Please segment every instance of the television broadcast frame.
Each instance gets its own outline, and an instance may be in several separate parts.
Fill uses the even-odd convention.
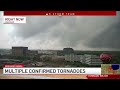
[[[80,0],[75,0],[74,3],[68,4],[59,3],[59,5],[57,4],[51,5],[53,4],[44,2],[49,6],[49,10],[45,7],[41,5],[42,9],[38,10],[37,3],[35,7],[37,10],[34,10],[28,6],[29,8],[25,8],[26,4],[24,2],[23,8],[28,9],[32,9],[32,10],[20,10],[11,11],[11,7],[10,10],[1,10],[0,13],[0,72],[0,79],[120,79],[120,34],[119,36],[120,30],[120,11],[117,11],[114,7],[119,3],[112,2],[108,2],[108,7],[104,7],[105,4],[101,6],[102,3],[96,6],[91,6],[85,7],[85,3],[83,5],[81,1],[81,8],[77,2]],[[62,4],[64,8],[60,9],[61,4]],[[96,7],[96,11],[92,9]],[[22,5],[17,4],[17,7]],[[84,6],[85,10],[82,10]]]

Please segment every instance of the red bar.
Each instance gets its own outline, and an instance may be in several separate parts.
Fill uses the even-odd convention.
[[[4,65],[4,68],[23,68],[24,66],[24,64],[8,64]]]
[[[32,15],[41,15],[56,16],[75,16],[75,15],[79,16],[83,15],[81,16],[115,16],[116,15],[116,11],[4,11],[4,16],[21,16],[25,15],[23,16]]]
[[[116,75],[87,75],[87,78],[90,79],[120,79],[120,74]]]

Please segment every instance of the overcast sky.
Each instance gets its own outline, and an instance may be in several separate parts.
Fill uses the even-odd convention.
[[[61,16],[63,17],[57,16],[27,16],[27,23],[25,24],[3,24],[2,21],[3,16],[3,12],[0,12],[0,48],[10,48],[13,46],[26,46],[30,48],[28,49],[62,49],[65,47],[71,47],[77,50],[120,50],[120,16],[118,11],[117,16]]]

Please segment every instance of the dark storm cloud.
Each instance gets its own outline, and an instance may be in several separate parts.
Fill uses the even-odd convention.
[[[88,46],[94,48],[109,48],[120,49],[120,17],[118,17],[118,21],[115,23],[114,23],[109,27],[98,35],[93,38],[89,43],[88,41]]]
[[[16,29],[15,32],[15,36],[16,34],[19,38],[19,36],[26,39],[27,38],[31,37],[37,34],[42,33],[49,32],[49,30],[47,29],[49,29],[53,26],[57,24],[59,21],[58,22],[59,19],[55,17],[33,17],[35,18],[31,17],[27,17],[27,24],[23,24],[19,25],[21,24],[17,25],[14,25]]]
[[[56,48],[59,47],[64,47],[69,46],[78,49],[85,48],[83,49],[94,48],[114,48],[112,49],[120,48],[120,40],[119,36],[120,30],[120,15],[118,16],[78,16],[80,17],[74,16],[61,17],[57,16],[52,17],[50,16],[31,17],[27,17],[27,23],[25,24],[14,25],[15,29],[12,35],[23,39],[23,42],[28,40],[33,43],[34,41],[34,47],[37,47],[38,44],[45,47],[46,43],[49,48],[48,44],[52,45],[49,47],[53,47],[52,46]],[[29,45],[31,44],[30,42]],[[57,45],[59,46],[56,46]]]

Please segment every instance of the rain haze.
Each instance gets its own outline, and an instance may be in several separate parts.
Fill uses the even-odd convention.
[[[0,15],[0,48],[10,48],[13,46],[26,46],[30,48],[28,49],[51,49],[56,50],[60,49],[60,50],[66,47],[71,47],[75,49],[76,50],[120,50],[120,12],[117,12],[117,16],[27,16],[27,23],[25,24],[3,24],[2,21],[3,16],[3,12],[1,10]]]

